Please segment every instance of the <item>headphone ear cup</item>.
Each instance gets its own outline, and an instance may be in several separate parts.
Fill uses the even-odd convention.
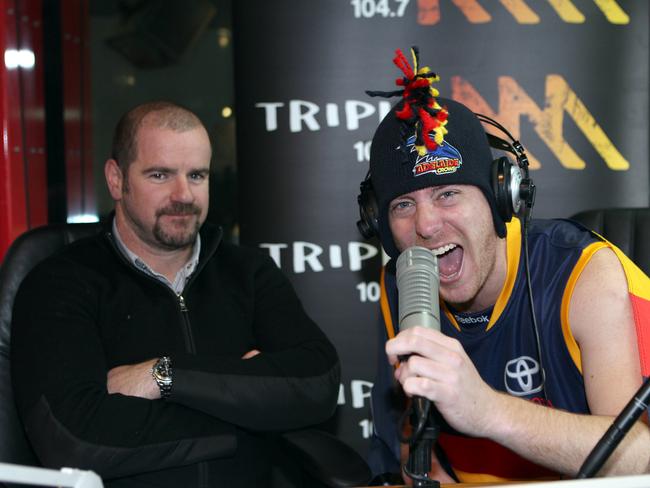
[[[494,160],[492,164],[492,187],[496,202],[497,210],[501,219],[505,222],[510,222],[513,216],[513,212],[511,186],[511,173],[512,165],[506,156]]]
[[[357,223],[357,227],[362,236],[367,239],[374,237],[379,235],[379,226],[378,222],[379,214],[379,209],[375,193],[370,179],[366,178],[360,185],[360,193],[357,198],[359,207],[360,219]]]

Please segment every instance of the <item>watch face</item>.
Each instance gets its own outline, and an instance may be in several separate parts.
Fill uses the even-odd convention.
[[[165,385],[171,384],[172,380],[171,362],[169,358],[163,357],[156,363],[154,367],[152,372],[155,379],[157,383]]]
[[[171,382],[171,377],[168,373],[168,372],[156,370],[154,372],[154,378],[159,382],[166,383]]]

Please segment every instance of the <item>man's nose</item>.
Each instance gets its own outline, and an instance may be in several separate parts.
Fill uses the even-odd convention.
[[[175,178],[173,190],[171,195],[172,201],[185,202],[190,202],[194,201],[194,196],[191,185],[187,178],[182,176],[178,176],[180,177]]]
[[[428,240],[432,238],[441,230],[443,223],[442,216],[442,212],[431,205],[424,204],[417,207],[415,222],[415,229],[418,237],[423,240]]]

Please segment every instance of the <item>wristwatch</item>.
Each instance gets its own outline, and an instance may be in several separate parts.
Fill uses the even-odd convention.
[[[172,362],[170,357],[164,356],[157,360],[152,368],[151,373],[160,390],[161,398],[165,399],[170,395],[172,387]]]

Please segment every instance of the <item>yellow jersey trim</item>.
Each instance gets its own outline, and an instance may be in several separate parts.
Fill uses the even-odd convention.
[[[521,228],[521,223],[519,219],[513,218],[510,222],[506,224],[507,233],[506,242],[506,249],[507,271],[506,278],[503,286],[495,304],[489,321],[485,330],[490,330],[492,326],[496,323],[505,309],[514,287],[521,256],[521,243],[522,239]]]
[[[380,280],[380,287],[381,291],[380,296],[380,305],[388,338],[391,339],[395,337],[395,328],[392,319],[390,308],[388,301],[385,284],[385,267],[382,267],[381,271]]]
[[[523,481],[527,482],[536,481],[547,481],[558,480],[560,477],[547,476],[549,477],[542,477],[531,479],[521,479],[521,480],[509,478],[505,478],[485,473],[472,473],[459,470],[454,468],[453,470],[460,483],[491,483],[489,484],[498,483],[511,484],[517,481]]]

